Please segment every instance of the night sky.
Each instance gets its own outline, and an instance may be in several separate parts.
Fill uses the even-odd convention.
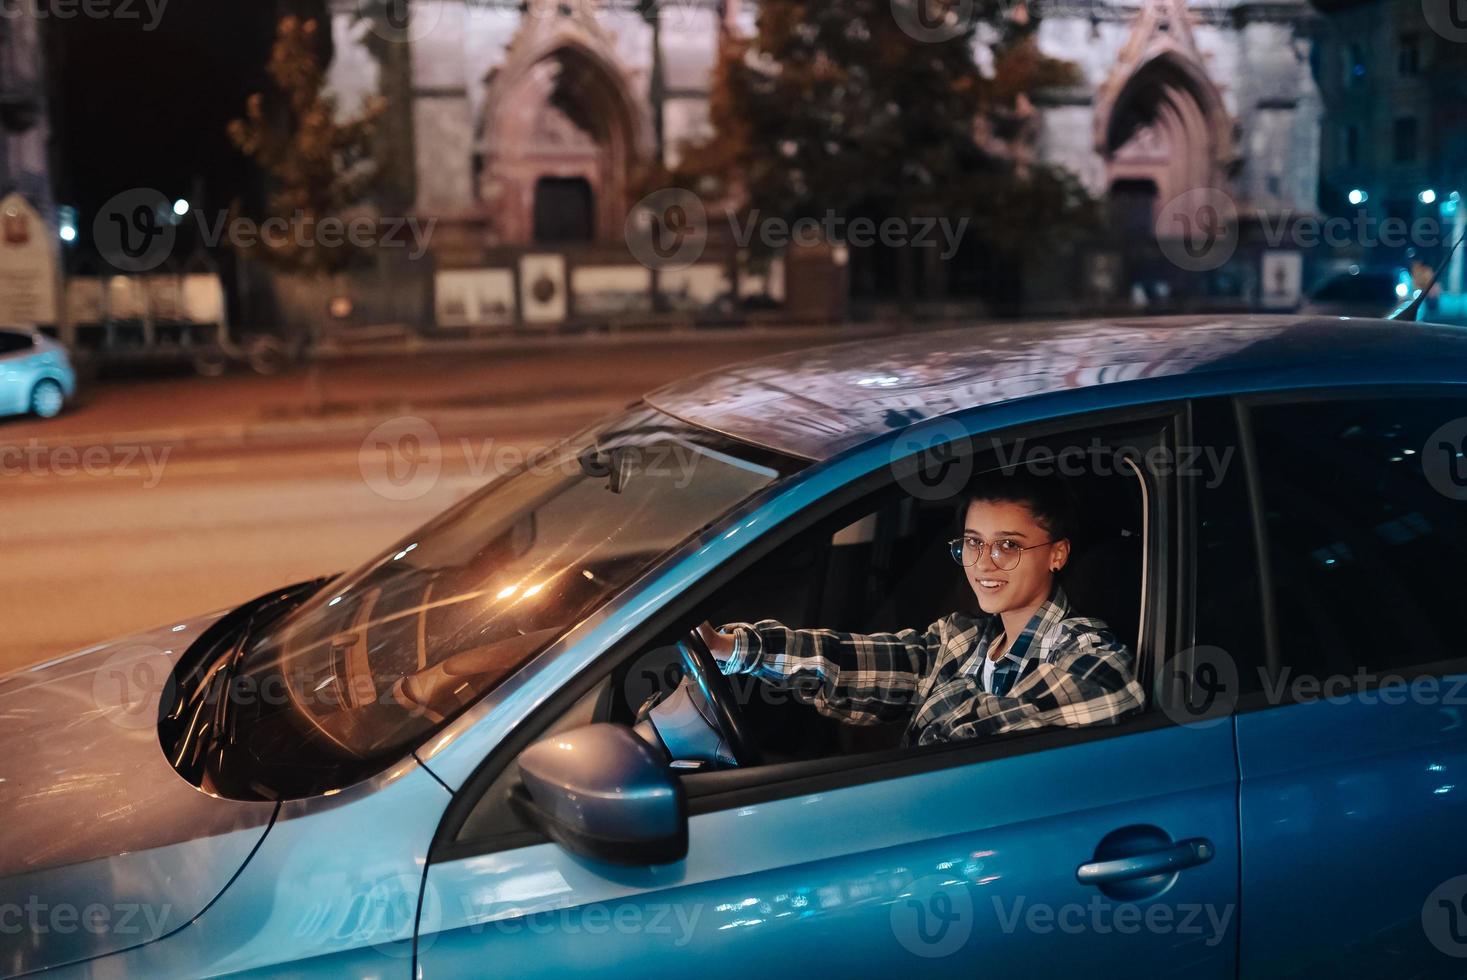
[[[224,127],[241,114],[247,96],[266,86],[265,71],[278,10],[272,0],[168,0],[154,30],[144,30],[152,17],[143,1],[130,4],[138,18],[48,20],[46,24],[53,98],[55,183],[58,203],[78,206],[83,234],[102,205],[113,195],[132,188],[153,187],[169,196],[196,199],[195,178],[203,181],[203,196],[194,203],[211,210],[226,208],[237,195],[249,203],[260,195],[260,182],[253,164],[234,149]]]

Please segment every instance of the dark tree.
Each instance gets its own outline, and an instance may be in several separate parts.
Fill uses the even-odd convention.
[[[238,148],[253,159],[270,178],[269,217],[286,222],[289,234],[262,235],[252,252],[278,269],[326,275],[349,265],[357,255],[350,242],[318,234],[320,223],[361,204],[376,179],[377,167],[373,159],[374,123],[383,110],[380,101],[372,101],[357,118],[339,120],[334,99],[325,93],[325,57],[317,20],[286,16],[280,20],[267,71],[276,91],[249,97],[245,117],[229,123],[229,134]]]
[[[966,24],[955,16],[964,7],[941,0],[761,0],[755,36],[725,40],[709,104],[714,139],[685,148],[684,163],[674,174],[654,176],[698,191],[708,200],[789,220],[835,211],[840,216],[971,217],[974,233],[997,249],[1017,253],[1060,228],[1089,223],[1093,204],[1070,175],[1032,162],[1037,120],[1031,98],[1036,91],[1075,83],[1075,69],[1040,54],[1026,8],[989,0],[974,0]],[[986,74],[974,61],[975,37],[981,31],[994,57]],[[935,29],[908,31],[913,23]]]

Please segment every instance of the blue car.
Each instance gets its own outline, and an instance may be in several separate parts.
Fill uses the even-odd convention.
[[[1421,324],[1260,317],[982,326],[781,355],[674,384],[503,476],[359,569],[25,670],[0,680],[0,973],[57,976],[559,977],[568,975],[851,976],[1461,976],[1467,954],[1467,676],[1458,617],[1467,542],[1467,331]],[[953,558],[954,503],[974,478],[1023,469],[1061,474],[1073,489],[1081,517],[1062,582],[1072,604],[1133,653],[1144,703],[1113,718],[912,745],[899,722],[850,726],[808,706],[813,695],[723,671],[699,625],[767,622],[859,632],[920,629],[974,598]]]
[[[36,331],[0,327],[0,417],[13,415],[32,414],[42,418],[52,418],[60,414],[68,400],[76,394],[76,375],[64,346]]]

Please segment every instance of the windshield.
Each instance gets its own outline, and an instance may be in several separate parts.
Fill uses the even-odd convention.
[[[231,706],[233,735],[215,781],[269,797],[309,795],[347,784],[379,770],[523,665],[673,549],[796,465],[643,407],[547,451],[447,512],[358,571],[340,577],[249,643],[231,690],[260,693]]]

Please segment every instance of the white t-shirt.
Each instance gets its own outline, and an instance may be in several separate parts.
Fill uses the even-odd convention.
[[[992,652],[985,653],[982,675],[982,683],[984,691],[991,693],[993,689],[993,676],[997,667],[997,663],[992,656]],[[996,638],[995,642],[1005,639],[1006,634],[1001,634],[1000,637]],[[1005,649],[1007,645],[1005,642]]]

